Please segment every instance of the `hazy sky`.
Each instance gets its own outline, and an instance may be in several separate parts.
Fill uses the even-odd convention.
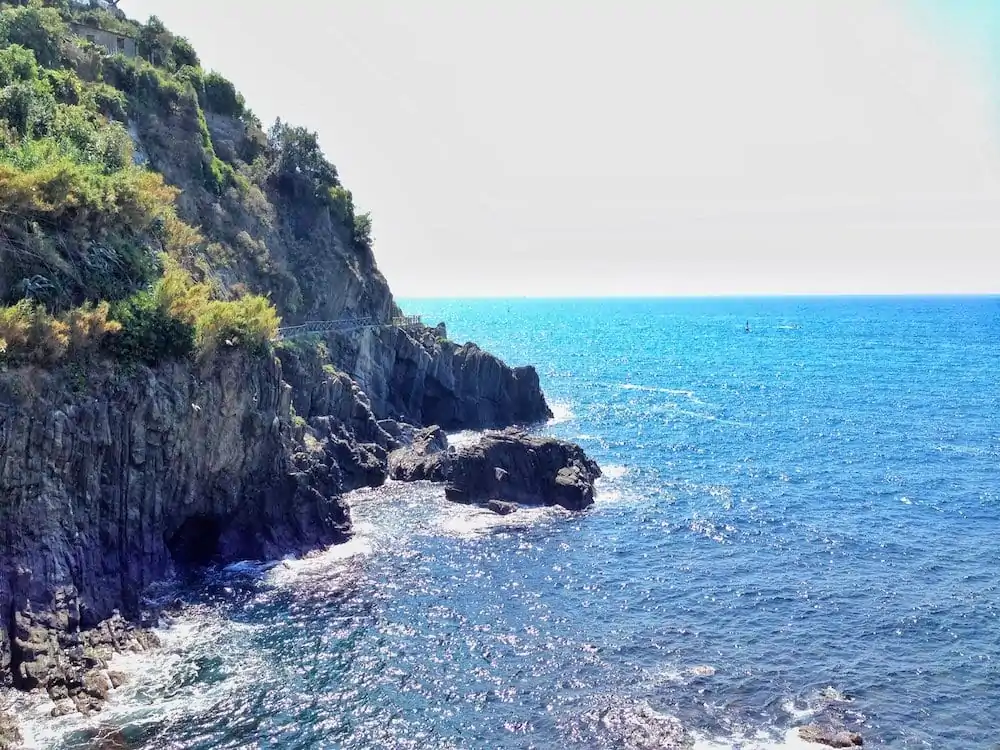
[[[996,0],[508,0],[490,3],[465,0],[240,1],[227,0],[123,0],[120,7],[141,20],[154,13],[195,44],[205,67],[218,69],[235,82],[265,124],[276,117],[314,129],[359,206],[373,212],[377,259],[398,296],[952,292],[1000,292],[1000,90],[996,75],[1000,38]]]

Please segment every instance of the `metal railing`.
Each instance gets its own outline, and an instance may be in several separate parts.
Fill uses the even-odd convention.
[[[395,327],[405,329],[422,327],[421,315],[411,315],[393,318],[389,323],[380,322],[369,317],[349,318],[336,320],[310,321],[298,325],[279,328],[274,340],[278,341],[296,338],[313,334],[318,334],[332,332],[347,332],[369,328],[388,328]]]

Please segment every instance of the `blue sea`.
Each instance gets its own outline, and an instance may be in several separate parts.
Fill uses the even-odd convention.
[[[866,747],[987,749],[1000,743],[1000,302],[981,298],[403,301],[404,311],[447,322],[451,339],[475,341],[514,364],[534,363],[557,417],[541,431],[578,442],[604,467],[596,507],[582,514],[530,509],[504,518],[446,502],[439,487],[395,484],[351,496],[357,534],[350,543],[304,560],[232,566],[180,591],[189,606],[165,631],[162,653],[124,660],[137,677],[100,718],[29,721],[36,748],[90,748],[96,735],[115,748],[418,748],[422,750],[508,748],[657,748],[664,731],[680,725],[693,748],[819,748],[799,742],[796,727],[814,722],[861,732]]]

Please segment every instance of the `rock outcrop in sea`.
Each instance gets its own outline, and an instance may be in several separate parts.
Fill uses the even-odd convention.
[[[594,503],[594,483],[602,473],[597,464],[577,445],[553,438],[533,435],[516,428],[484,433],[474,442],[450,449],[441,428],[433,427],[416,434],[411,445],[393,452],[388,459],[391,478],[407,481],[426,480],[445,483],[445,495],[452,502],[482,504],[501,514],[513,512],[517,505],[557,505],[573,511],[583,510]]]
[[[800,728],[798,732],[800,738],[804,741],[835,748],[844,748],[859,747],[864,745],[862,736],[854,732],[811,724]]]

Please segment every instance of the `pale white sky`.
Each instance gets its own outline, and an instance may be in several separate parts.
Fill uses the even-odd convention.
[[[1000,110],[992,47],[1000,47],[990,0],[514,0],[488,3],[465,0],[282,0],[123,0],[120,7],[142,21],[152,12],[194,43],[205,65],[231,77],[266,124],[276,117],[314,129],[360,207],[373,211],[377,259],[397,296],[517,296],[802,293],[1000,292]]]

